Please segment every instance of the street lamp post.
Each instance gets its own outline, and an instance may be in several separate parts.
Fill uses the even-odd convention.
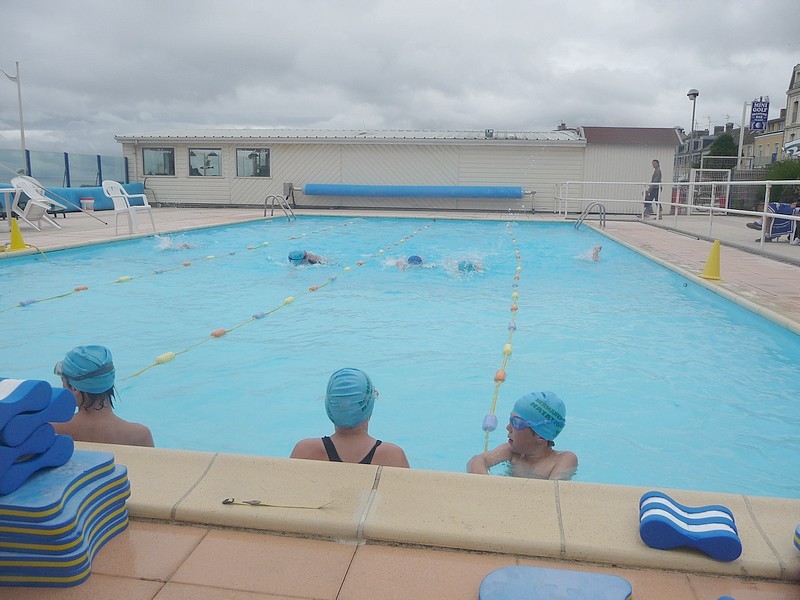
[[[695,114],[696,108],[696,100],[699,95],[699,91],[693,88],[688,91],[687,96],[692,102],[693,106],[692,113],[690,140],[689,169],[691,169],[694,147],[693,141],[694,141]]]
[[[21,148],[22,158],[22,174],[27,174],[27,169],[26,150],[24,130],[23,111],[19,70],[19,62],[16,60],[16,76],[12,76],[0,68],[0,71],[11,81],[17,84],[18,92],[19,118],[20,123]]]

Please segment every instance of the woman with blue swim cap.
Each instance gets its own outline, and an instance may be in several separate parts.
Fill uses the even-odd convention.
[[[98,345],[78,346],[68,352],[64,358],[55,365],[54,373],[61,377],[63,387],[70,390],[76,398],[77,412],[68,423],[53,423],[56,433],[68,435],[78,441],[154,447],[154,443],[151,431],[145,425],[127,421],[113,413],[115,370],[110,350],[104,346]]]
[[[490,451],[475,456],[467,463],[467,471],[471,473],[487,474],[490,467],[507,461],[511,467],[511,475],[516,476],[543,479],[571,479],[577,471],[578,461],[576,454],[569,451],[554,451],[554,440],[564,428],[566,419],[565,405],[555,393],[545,391],[528,394],[519,399],[515,404],[506,428],[508,432],[508,442]]]
[[[334,425],[335,433],[329,437],[303,439],[295,445],[290,457],[294,458],[400,467],[410,467],[403,450],[394,444],[375,439],[368,434],[368,425],[378,393],[368,376],[361,369],[345,368],[337,371],[331,376],[328,383],[325,404],[327,415]]]

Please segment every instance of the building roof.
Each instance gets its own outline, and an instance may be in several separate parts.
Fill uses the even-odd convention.
[[[421,140],[434,141],[463,140],[468,141],[577,142],[584,142],[574,131],[548,131],[544,132],[522,131],[480,130],[350,130],[252,129],[213,129],[133,134],[119,134],[114,137],[118,142],[153,141],[181,141],[201,139],[224,141],[254,140],[287,141],[349,141],[362,140],[385,141],[417,141]]]
[[[589,144],[641,145],[663,145],[678,146],[682,142],[675,128],[649,128],[627,127],[582,127],[581,132]]]

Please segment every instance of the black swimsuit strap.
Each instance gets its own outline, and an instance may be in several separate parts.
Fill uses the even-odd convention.
[[[358,464],[370,464],[374,456],[375,452],[377,448],[382,442],[381,440],[376,440],[376,442],[370,451]]]
[[[326,436],[321,438],[327,454],[329,461],[338,462],[343,462],[338,453],[330,437]]]

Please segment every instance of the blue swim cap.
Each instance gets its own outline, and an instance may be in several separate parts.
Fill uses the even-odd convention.
[[[300,263],[307,257],[307,252],[303,250],[293,250],[288,254],[288,259],[291,263],[296,264]]]
[[[407,262],[410,265],[419,265],[423,264],[423,261],[421,257],[417,255],[412,255],[408,257]]]
[[[327,389],[325,405],[327,414],[334,425],[345,428],[352,428],[369,419],[373,411],[375,396],[375,390],[369,377],[362,371],[352,368],[345,368],[335,372],[330,378]]]
[[[115,379],[115,371],[110,350],[104,346],[96,345],[78,346],[68,352],[63,360],[55,364],[54,373],[65,378],[70,385],[76,389],[85,392],[95,394],[101,394],[113,388]]]
[[[554,392],[535,392],[524,396],[515,403],[513,412],[527,421],[535,433],[549,441],[554,440],[565,427],[566,410],[563,402]]]
[[[472,272],[477,270],[474,264],[470,261],[463,260],[458,263],[458,270],[464,272]]]

